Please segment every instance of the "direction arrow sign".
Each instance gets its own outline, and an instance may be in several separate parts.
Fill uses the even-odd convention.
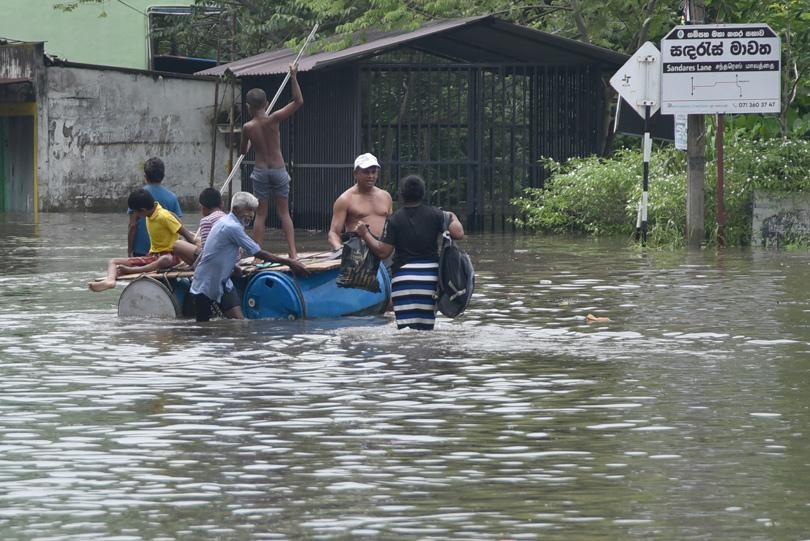
[[[610,84],[619,94],[641,117],[645,116],[645,106],[650,105],[650,115],[654,114],[660,106],[661,73],[660,75],[661,55],[658,49],[650,42],[645,42],[636,52],[614,75],[610,80]]]
[[[676,26],[662,41],[662,110],[664,114],[767,113],[780,112],[780,39],[767,24],[690,25]]]

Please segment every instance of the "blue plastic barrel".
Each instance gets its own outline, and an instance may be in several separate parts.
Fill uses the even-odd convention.
[[[245,288],[242,303],[242,309],[246,319],[300,319],[306,317],[302,295],[293,277],[284,273],[273,271],[263,271],[252,277]]]
[[[307,318],[330,318],[354,315],[367,315],[380,313],[384,311],[390,297],[391,287],[390,278],[384,265],[380,265],[377,275],[377,280],[380,286],[380,292],[374,293],[363,289],[353,288],[342,288],[337,286],[336,279],[339,273],[339,268],[319,273],[314,273],[308,277],[300,279],[300,288],[305,302]]]
[[[380,313],[384,311],[390,297],[391,285],[387,270],[382,264],[377,275],[380,291],[376,293],[361,289],[338,287],[335,280],[339,273],[339,269],[315,272],[306,277],[295,277],[290,274],[274,271],[266,271],[256,274],[248,283],[245,289],[242,306],[246,319],[266,319],[334,318],[355,315],[366,315]]]

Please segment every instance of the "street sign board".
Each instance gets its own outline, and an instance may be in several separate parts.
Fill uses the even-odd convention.
[[[610,84],[619,94],[641,117],[645,117],[645,107],[650,104],[650,115],[654,114],[660,107],[661,55],[656,46],[650,42],[645,42],[636,52],[610,79]]]
[[[661,43],[662,87],[661,105],[663,114],[766,113],[780,112],[780,39],[767,24],[746,24],[692,25],[677,26],[665,36]]]

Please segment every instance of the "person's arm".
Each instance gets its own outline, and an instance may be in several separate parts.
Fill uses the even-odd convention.
[[[265,261],[276,262],[288,266],[293,273],[297,275],[303,275],[305,276],[310,274],[306,266],[297,260],[290,259],[272,254],[263,250],[260,250],[252,255]]]
[[[195,238],[194,234],[193,234],[183,226],[182,225],[178,231],[178,232],[181,236],[189,242],[193,244],[195,244]]]
[[[341,236],[343,232],[347,215],[348,207],[348,202],[343,197],[339,197],[334,204],[332,218],[330,228],[328,234],[328,241],[332,249],[336,250],[342,248],[342,243]]]
[[[249,149],[250,141],[250,128],[249,123],[245,123],[242,128],[240,138],[240,155],[246,155]]]
[[[464,230],[462,225],[454,213],[450,212],[452,218],[450,223],[448,227],[448,231],[452,239],[456,240],[460,240],[464,238]]]
[[[137,215],[133,212],[129,214],[129,220],[127,241],[128,243],[127,251],[128,257],[133,257],[134,244],[137,228]]]
[[[394,246],[381,241],[375,238],[371,233],[368,224],[360,220],[356,226],[355,231],[363,240],[372,251],[376,255],[381,259],[384,259],[390,256],[394,250]]]
[[[292,100],[285,106],[270,115],[271,118],[276,121],[282,121],[288,118],[303,105],[304,101],[297,77],[297,65],[290,65],[289,69],[290,73],[290,78],[292,93]]]

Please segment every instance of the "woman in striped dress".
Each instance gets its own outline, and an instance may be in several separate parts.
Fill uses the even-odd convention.
[[[430,330],[434,328],[436,307],[434,295],[438,280],[438,238],[443,230],[444,212],[439,208],[423,204],[425,184],[422,178],[416,175],[408,175],[400,181],[399,196],[402,207],[387,219],[381,239],[375,239],[364,222],[358,221],[356,231],[377,256],[384,259],[394,253],[392,265],[392,295],[397,327]],[[455,215],[450,213],[452,217],[448,230],[452,239],[461,240],[464,235],[463,227]]]

